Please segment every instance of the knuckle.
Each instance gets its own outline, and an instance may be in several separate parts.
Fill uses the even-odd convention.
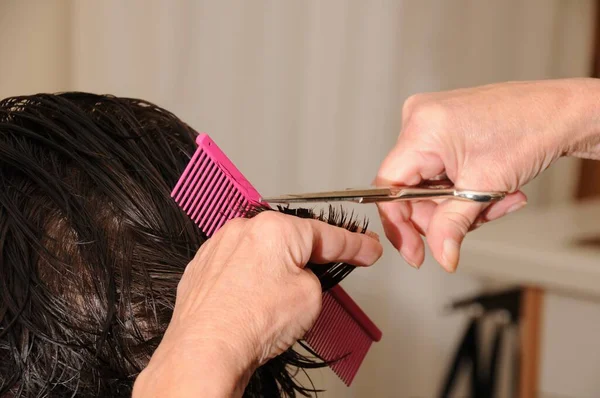
[[[271,238],[280,238],[285,236],[290,232],[291,222],[283,215],[274,211],[266,211],[254,217],[251,221],[251,229],[252,233],[257,233],[264,237],[265,236]]]
[[[412,106],[410,113],[406,120],[406,124],[414,130],[422,131],[426,129],[429,130],[439,130],[448,125],[451,115],[450,110],[443,103],[422,101]]]
[[[289,250],[290,243],[296,241],[293,239],[294,231],[294,220],[282,214],[272,211],[266,211],[253,218],[248,231],[244,238],[248,239],[253,242],[253,246],[272,253],[273,254],[281,253]]]
[[[225,227],[230,229],[239,228],[243,227],[247,222],[249,220],[239,217],[238,217],[228,221],[225,225]]]
[[[210,246],[215,242],[219,241],[224,238],[229,237],[236,236],[246,227],[249,220],[239,217],[227,221],[211,238],[207,240],[203,247]]]
[[[362,239],[351,239],[350,233],[344,233],[343,238],[343,245],[340,249],[340,255],[345,251],[347,247],[351,247],[351,256],[353,257],[362,251],[365,244],[365,240],[361,238]],[[357,238],[360,235],[356,235]]]
[[[215,235],[219,234],[224,234],[229,233],[233,231],[237,231],[245,227],[245,225],[249,221],[243,218],[239,217],[230,220],[225,223],[221,229],[219,229]]]
[[[458,212],[448,212],[446,214],[447,218],[451,224],[463,234],[467,233],[471,227],[472,223],[468,217],[462,213]]]
[[[339,243],[334,247],[332,249],[331,257],[338,258],[343,254],[349,246],[349,240],[351,236],[349,231],[341,231]],[[362,244],[362,240],[358,240],[357,245],[351,247],[358,252]]]
[[[307,261],[310,246],[308,228],[308,221],[273,211],[268,211],[260,214],[251,220],[252,225],[247,234],[247,238],[251,239],[255,244],[254,246],[269,252],[273,255],[280,258],[285,264],[291,265],[296,269]]]
[[[302,290],[303,299],[311,308],[316,307],[320,308],[322,300],[322,288],[319,280],[317,276],[313,273],[307,270],[303,272],[300,278],[300,283]]]
[[[267,210],[269,211],[264,211],[259,214],[252,219],[253,221],[256,220],[262,220],[262,222],[268,222],[278,220],[280,220],[282,217],[284,215],[276,211]]]
[[[404,101],[402,109],[402,113],[403,117],[407,117],[411,114],[414,107],[417,103],[419,103],[422,97],[422,94],[414,94],[410,96]]]

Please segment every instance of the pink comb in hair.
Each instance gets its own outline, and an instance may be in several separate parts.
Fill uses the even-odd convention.
[[[190,217],[207,237],[211,236],[228,220],[243,215],[243,210],[248,208],[252,203],[260,203],[260,195],[207,134],[200,134],[196,140],[198,147],[171,194],[177,203]]]
[[[207,134],[200,134],[196,140],[198,147],[171,194],[177,203],[194,222],[207,237],[211,237],[226,221],[244,215],[244,210],[260,202],[261,198],[259,194]],[[307,344],[323,359],[331,362],[330,367],[346,384],[350,385],[372,343],[381,339],[382,333],[360,308],[338,284],[323,295],[323,308],[315,324],[305,337]]]

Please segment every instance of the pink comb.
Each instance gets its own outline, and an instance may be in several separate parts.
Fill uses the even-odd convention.
[[[227,220],[244,215],[244,210],[259,202],[261,198],[258,193],[207,134],[200,134],[196,140],[198,147],[171,194],[177,203],[191,218],[207,237],[212,236]],[[306,341],[319,356],[327,361],[334,361],[329,366],[346,384],[350,385],[373,341],[380,341],[382,333],[345,291],[338,285],[323,294],[323,308],[315,324],[305,337]]]
[[[211,236],[228,220],[243,215],[243,211],[249,207],[251,203],[260,203],[260,197],[258,193],[208,135],[200,134],[196,140],[198,147],[171,194],[180,207],[186,212],[207,237]]]
[[[332,362],[329,366],[340,378],[345,384],[349,386],[357,373],[360,366],[373,342],[379,342],[383,334],[341,286],[337,285],[323,294],[323,301],[322,312],[313,326],[305,336],[305,341],[323,360]]]

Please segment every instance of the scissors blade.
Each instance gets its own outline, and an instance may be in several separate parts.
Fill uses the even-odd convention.
[[[409,200],[415,201],[422,200],[439,200],[449,198],[485,203],[504,199],[506,192],[487,192],[456,189],[450,181],[444,180],[429,181],[427,180],[416,186],[404,187],[397,186],[360,188],[354,188],[342,190],[318,192],[313,193],[291,194],[280,196],[262,198],[261,201],[265,203],[281,203],[288,204],[293,203],[345,201],[357,203],[372,203]]]
[[[270,203],[291,203],[314,202],[325,202],[340,201],[361,202],[366,198],[374,198],[379,197],[384,198],[389,197],[393,194],[393,190],[390,188],[351,188],[343,190],[316,192],[312,193],[292,194],[262,198],[260,201]]]

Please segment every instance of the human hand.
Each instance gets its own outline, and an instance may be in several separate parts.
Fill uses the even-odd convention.
[[[137,386],[137,395],[144,396],[146,391],[152,391],[153,396],[165,396],[166,391],[159,392],[161,386],[169,385],[169,392],[177,396],[186,396],[201,390],[207,397],[207,378],[215,388],[215,396],[241,394],[252,372],[260,365],[285,351],[306,333],[314,323],[321,309],[321,286],[316,276],[304,267],[309,261],[313,263],[345,262],[359,266],[370,266],[382,255],[382,248],[378,240],[372,236],[356,233],[315,220],[302,219],[269,211],[260,214],[252,219],[236,219],[229,222],[204,244],[187,267],[179,284],[173,316],[165,335],[148,366],[142,373],[143,386]],[[168,376],[169,382],[159,381]],[[226,381],[221,379],[226,375],[230,375]],[[170,369],[176,369],[174,376]]]
[[[485,222],[497,219],[526,205],[527,198],[519,189],[534,178],[562,155],[597,156],[599,139],[597,123],[598,82],[593,79],[567,79],[551,81],[505,83],[445,92],[421,94],[410,97],[403,106],[402,130],[397,143],[382,164],[375,181],[377,185],[412,185],[445,173],[459,189],[509,192],[506,198],[489,206],[452,200],[411,203],[381,203],[379,207],[382,222],[388,238],[409,264],[419,268],[424,259],[424,245],[420,235],[424,235],[435,259],[448,271],[454,271],[458,263],[460,246],[467,232]]]

